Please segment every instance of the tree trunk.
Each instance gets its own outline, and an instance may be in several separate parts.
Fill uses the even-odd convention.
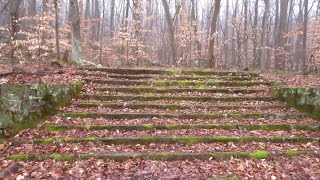
[[[15,42],[17,38],[16,35],[18,31],[19,27],[18,21],[19,17],[19,9],[21,1],[22,0],[10,0],[9,4],[8,5],[8,10],[10,15],[11,25],[11,29],[10,33],[11,39],[10,43],[11,45],[10,57],[12,64],[13,68],[16,63],[17,63],[15,57],[16,42]]]
[[[110,37],[112,38],[114,35],[114,26],[115,22],[114,24],[115,16],[114,18],[115,14],[115,0],[111,0],[111,8],[110,23]]]
[[[31,16],[35,16],[36,14],[36,0],[29,0],[28,15]]]
[[[215,2],[213,14],[211,22],[211,30],[209,39],[208,56],[209,61],[211,69],[212,67],[216,67],[215,56],[214,45],[215,47],[215,37],[217,29],[217,22],[220,10],[220,8],[221,0],[216,0]]]
[[[244,26],[243,38],[244,44],[244,68],[247,68],[248,66],[248,1],[250,0],[244,0],[244,13],[245,17]],[[257,41],[257,36],[255,36],[255,41]],[[258,0],[256,0],[256,3],[258,3]],[[256,27],[258,26],[254,27],[254,28],[258,28]],[[255,55],[254,57],[256,57]]]
[[[226,0],[226,6],[225,23],[224,32],[225,30],[224,37],[224,53],[225,57],[224,55],[225,63],[226,67],[228,67],[231,62],[230,63],[229,57],[229,53],[230,49],[229,44],[229,24],[228,26],[229,20],[229,0]]]
[[[268,0],[264,0],[265,8],[263,16],[262,25],[261,29],[262,29],[261,39],[260,44],[259,52],[257,60],[258,64],[258,67],[261,69],[265,69],[267,67],[266,62],[262,61],[262,56],[263,58],[266,53],[266,46],[269,44],[265,43],[265,37],[268,31],[268,25],[267,25],[269,20],[270,12],[270,1]],[[266,61],[269,61],[267,60],[269,59],[265,58]]]
[[[167,0],[162,0],[163,5],[165,13],[165,15],[168,27],[169,33],[169,42],[171,50],[171,63],[169,63],[175,65],[177,64],[176,51],[175,37],[175,33],[173,21],[170,11],[170,8],[168,3]]]
[[[253,37],[254,35],[253,39],[254,37],[253,44],[253,56],[254,68],[259,68],[261,65],[261,59],[259,59],[257,55],[258,49],[258,24],[259,8],[259,0],[256,0],[255,2],[254,21],[253,33],[254,33]]]
[[[307,53],[307,40],[308,24],[308,0],[304,0],[304,18],[303,35],[303,51],[304,55],[302,59],[302,71],[305,75],[306,73],[306,69]]]
[[[134,27],[134,33],[135,45],[134,50],[135,54],[136,64],[138,67],[141,63],[141,59],[142,60],[139,53],[139,45],[140,39],[142,35],[141,30],[142,29],[141,24],[141,14],[142,10],[141,6],[142,4],[141,0],[133,0],[133,8],[134,6],[133,13],[133,17],[134,23],[133,21]]]
[[[105,3],[106,2],[102,1],[102,10],[103,8],[102,13],[101,24],[100,39],[100,51],[99,60],[99,64],[102,64],[102,60],[103,46],[103,40],[104,30],[104,26],[105,10]]]
[[[71,30],[72,38],[71,36],[72,52],[72,59],[73,63],[81,65],[83,64],[83,59],[81,43],[80,24],[80,18],[79,9],[78,0],[70,0],[69,5],[70,5],[69,12],[69,17],[71,24]]]
[[[55,12],[55,29],[56,43],[56,47],[57,59],[59,60],[61,59],[60,54],[60,50],[59,35],[59,14],[58,10],[59,12],[59,8],[58,6],[59,0],[54,0]]]
[[[280,10],[281,8],[280,15],[280,19],[278,33],[279,44],[278,45],[278,51],[276,59],[276,67],[280,70],[284,70],[285,66],[285,61],[287,49],[286,45],[287,39],[285,36],[286,36],[287,30],[288,11],[288,8],[289,0],[281,0],[280,3]]]

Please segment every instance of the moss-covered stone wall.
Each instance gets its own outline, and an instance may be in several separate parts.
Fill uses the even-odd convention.
[[[0,85],[0,128],[5,128],[10,135],[14,134],[25,128],[33,127],[42,120],[48,116],[56,113],[59,107],[67,105],[75,95],[76,96],[82,87],[82,83],[72,83],[74,84],[58,85],[48,85],[44,84],[26,85]]]
[[[300,110],[308,114],[312,117],[320,120],[320,88],[308,88],[292,87],[288,87],[278,86],[273,88],[273,94],[275,97],[287,102],[290,106],[295,107]]]

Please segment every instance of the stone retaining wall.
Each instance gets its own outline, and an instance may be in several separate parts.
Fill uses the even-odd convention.
[[[44,84],[26,85],[0,85],[0,128],[5,128],[10,135],[12,135],[18,132],[23,129],[35,126],[35,125],[48,116],[56,113],[59,107],[64,106],[70,103],[71,99],[76,96],[82,87],[82,83],[73,83],[75,84],[59,85],[48,85]]]
[[[290,106],[294,107],[308,114],[313,118],[318,119],[320,120],[320,88],[313,88],[283,87],[274,87],[273,90],[273,94],[275,97],[287,102]]]

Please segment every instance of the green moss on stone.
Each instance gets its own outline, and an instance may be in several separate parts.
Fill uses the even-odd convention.
[[[293,157],[300,156],[306,154],[305,152],[301,151],[294,150],[290,150],[285,152],[282,154],[284,157]]]
[[[53,154],[49,156],[51,157],[50,158],[57,161],[70,161],[74,159],[75,159],[74,155],[70,154]]]
[[[153,130],[155,128],[154,124],[145,124],[143,125],[142,125],[144,129],[149,130]]]
[[[11,155],[7,158],[14,161],[26,161],[30,160],[30,155],[26,154],[13,154],[15,155]]]
[[[257,150],[251,153],[251,157],[254,159],[268,159],[269,155],[269,153],[270,152],[266,151]]]

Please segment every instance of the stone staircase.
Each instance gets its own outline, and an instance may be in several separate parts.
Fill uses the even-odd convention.
[[[193,70],[159,70],[86,68],[79,71],[86,82],[85,86],[79,98],[74,100],[70,107],[61,109],[61,113],[49,119],[37,129],[28,130],[14,139],[14,145],[7,158],[16,161],[28,161],[29,168],[41,172],[39,164],[45,163],[47,169],[54,168],[56,163],[71,162],[71,166],[65,165],[67,170],[59,170],[57,174],[63,176],[68,173],[77,178],[83,178],[88,177],[71,171],[76,166],[80,166],[85,171],[94,172],[108,179],[123,179],[127,177],[135,179],[169,179],[173,178],[192,179],[204,179],[217,176],[226,175],[224,179],[233,179],[235,174],[239,177],[263,178],[312,177],[306,172],[301,172],[296,177],[297,169],[302,165],[316,171],[319,164],[319,147],[320,128],[319,123],[272,97],[270,90],[271,85],[254,73],[240,72],[220,72]]]

